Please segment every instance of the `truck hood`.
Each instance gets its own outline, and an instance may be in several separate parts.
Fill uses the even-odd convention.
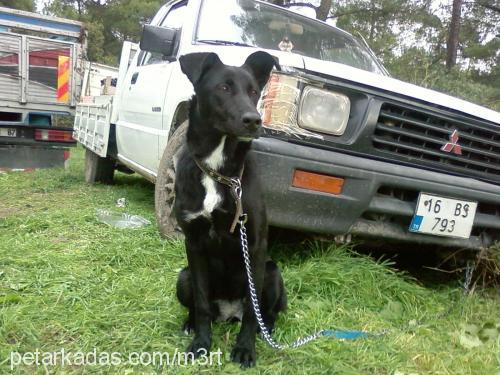
[[[383,90],[395,93],[431,104],[442,106],[451,109],[486,120],[493,122],[500,125],[500,112],[495,111],[439,92],[401,81],[387,76],[384,76],[359,69],[342,64],[332,62],[328,62],[308,57],[302,57],[304,61],[304,66],[306,70],[313,72],[317,72]]]

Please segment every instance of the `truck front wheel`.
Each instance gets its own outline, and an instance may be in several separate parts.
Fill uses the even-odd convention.
[[[90,184],[100,183],[109,184],[113,182],[114,173],[116,165],[115,161],[109,157],[103,158],[86,148],[85,157],[85,181]]]
[[[159,165],[155,188],[155,211],[160,234],[163,238],[170,239],[175,239],[182,238],[182,234],[181,230],[178,226],[173,210],[175,197],[175,192],[174,188],[175,182],[176,157],[181,148],[186,143],[186,136],[188,125],[188,121],[184,121],[175,131],[169,139],[161,160]]]

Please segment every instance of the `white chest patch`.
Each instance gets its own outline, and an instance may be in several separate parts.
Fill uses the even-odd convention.
[[[185,217],[186,221],[191,221],[200,216],[209,217],[214,209],[218,206],[222,200],[222,196],[217,192],[216,183],[212,178],[204,174],[201,182],[205,189],[205,196],[203,202],[203,209],[197,212],[186,212]],[[223,152],[225,144],[226,136],[223,136],[218,146],[202,161],[212,169],[216,170],[222,166],[224,162],[224,154]]]

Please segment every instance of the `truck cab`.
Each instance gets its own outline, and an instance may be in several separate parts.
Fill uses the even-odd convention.
[[[134,54],[130,53],[131,44],[126,44],[122,52],[116,94],[108,99],[98,98],[77,110],[75,137],[87,147],[87,181],[92,182],[110,182],[116,168],[126,168],[140,174],[155,184],[156,213],[161,233],[167,237],[175,233],[176,225],[171,212],[177,152],[183,146],[190,98],[193,94],[192,86],[180,68],[178,56],[194,52],[215,52],[226,65],[241,65],[249,55],[257,50],[265,50],[279,59],[280,69],[274,71],[260,99],[259,106],[265,130],[264,136],[253,142],[252,156],[259,162],[270,224],[279,227],[331,235],[356,236],[370,239],[478,249],[490,245],[500,236],[500,114],[480,106],[392,78],[366,45],[345,31],[280,7],[256,0],[175,0],[164,5],[144,30],[139,50]],[[422,209],[428,201],[439,202],[439,212],[427,213]],[[465,218],[454,217],[452,207],[470,207]],[[95,121],[85,114],[100,110],[103,121]],[[82,140],[90,128],[100,142]],[[336,188],[324,190],[322,181],[336,181]]]

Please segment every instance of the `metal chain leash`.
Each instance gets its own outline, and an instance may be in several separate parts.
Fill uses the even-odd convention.
[[[347,331],[327,329],[323,329],[304,337],[299,338],[290,344],[280,344],[273,339],[263,320],[261,312],[258,298],[252,274],[252,269],[250,259],[247,234],[245,224],[247,220],[247,214],[243,213],[241,202],[242,189],[240,180],[233,177],[232,182],[231,191],[236,201],[238,208],[240,214],[238,218],[240,233],[241,248],[247,276],[250,298],[256,319],[262,335],[265,341],[273,348],[278,349],[297,348],[315,340],[323,336],[335,337],[341,339],[352,339],[371,336],[383,336],[394,331],[389,329],[384,330],[378,333],[370,333],[362,331]],[[464,280],[463,284],[464,294],[469,294],[472,277],[476,267],[476,263],[472,261],[468,261],[466,267]],[[453,307],[443,315],[448,315]],[[422,322],[418,322],[417,326],[422,325]]]
[[[471,293],[471,288],[470,290],[472,279],[472,277],[476,267],[476,263],[473,261],[468,260],[465,271],[465,277],[463,285],[464,292],[465,296]]]
[[[242,252],[247,275],[249,291],[251,301],[257,322],[261,331],[262,336],[269,345],[276,349],[296,348],[302,346],[323,336],[328,336],[343,339],[351,339],[370,336],[383,336],[395,330],[386,329],[378,333],[369,333],[361,331],[342,331],[327,329],[323,329],[305,337],[299,338],[291,344],[279,344],[273,339],[266,326],[263,320],[253,279],[249,253],[248,246],[248,242],[245,224],[247,220],[247,215],[243,214],[239,217],[240,237]],[[470,293],[470,286],[476,265],[474,261],[469,261],[466,265],[463,286],[465,296]],[[455,304],[447,311],[439,316],[442,317],[449,315]],[[423,325],[423,322],[417,322],[417,326]]]
[[[249,253],[248,248],[248,243],[245,224],[247,219],[247,214],[242,214],[239,219],[241,246],[246,270],[250,297],[252,305],[254,310],[255,316],[263,337],[270,346],[276,349],[297,348],[317,339],[320,337],[329,335],[329,330],[321,330],[315,333],[305,337],[299,338],[291,344],[278,344],[272,337],[264,323],[261,313],[258,299],[253,279]]]

